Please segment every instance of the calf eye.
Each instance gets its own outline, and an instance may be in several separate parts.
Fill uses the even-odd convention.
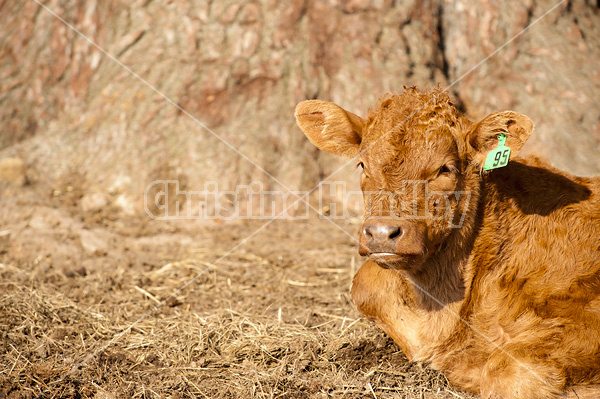
[[[456,167],[452,165],[444,165],[438,170],[437,177],[444,175],[447,175],[452,173],[456,173],[457,171]]]
[[[363,162],[362,161],[357,163],[356,169],[360,167],[362,170],[362,172],[360,176],[361,184],[362,185],[364,184],[368,176],[368,172],[365,170],[365,166]]]

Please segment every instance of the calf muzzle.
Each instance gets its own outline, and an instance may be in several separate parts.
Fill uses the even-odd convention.
[[[396,253],[396,249],[398,242],[403,237],[403,229],[399,226],[384,224],[370,224],[364,226],[362,234],[364,236],[367,246],[368,251],[371,253],[387,253],[392,254]]]
[[[415,221],[380,219],[368,218],[364,223],[360,233],[359,248],[359,254],[363,256],[368,256],[382,267],[407,268],[414,267],[423,262],[426,257],[428,252],[425,243],[425,225],[413,222]]]

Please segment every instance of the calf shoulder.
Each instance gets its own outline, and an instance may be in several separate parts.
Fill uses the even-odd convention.
[[[525,351],[534,358],[546,359],[561,369],[568,383],[596,383],[600,381],[600,276],[600,185],[598,179],[579,178],[551,168],[534,157],[514,162],[484,178],[483,198],[485,202],[483,222],[474,249],[470,267],[474,275],[469,297],[462,312],[469,315],[472,324],[497,346],[509,345],[516,351]]]

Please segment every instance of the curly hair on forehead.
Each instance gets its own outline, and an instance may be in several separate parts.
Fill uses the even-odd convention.
[[[403,130],[412,127],[431,123],[435,121],[444,121],[452,124],[457,122],[459,117],[459,111],[455,108],[454,104],[446,91],[439,86],[428,92],[421,92],[414,86],[410,87],[405,87],[403,93],[399,94],[387,94],[380,99],[378,106],[369,109],[367,126],[379,125],[382,128],[388,130],[399,128]]]

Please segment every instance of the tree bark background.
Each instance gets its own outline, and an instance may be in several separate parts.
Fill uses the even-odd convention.
[[[557,4],[552,0],[489,1],[441,0],[411,1],[373,0],[242,0],[116,1],[49,0],[42,3],[147,82],[148,86],[32,0],[0,0],[0,158],[19,157],[26,162],[29,182],[49,184],[77,175],[89,191],[112,193],[125,208],[140,209],[144,189],[154,179],[179,179],[184,189],[202,190],[207,181],[216,181],[222,190],[259,180],[272,190],[282,186],[229,147],[234,147],[290,189],[309,189],[344,163],[314,148],[295,125],[293,109],[300,100],[318,98],[332,101],[361,115],[384,93],[415,84],[420,87],[447,86],[467,115],[475,121],[496,110],[511,109],[531,116],[537,127],[525,150],[546,156],[555,166],[583,175],[600,174],[600,4],[592,1],[566,1],[471,72],[466,73]],[[351,164],[330,179],[355,181]],[[204,124],[229,144],[223,143],[200,124]]]

